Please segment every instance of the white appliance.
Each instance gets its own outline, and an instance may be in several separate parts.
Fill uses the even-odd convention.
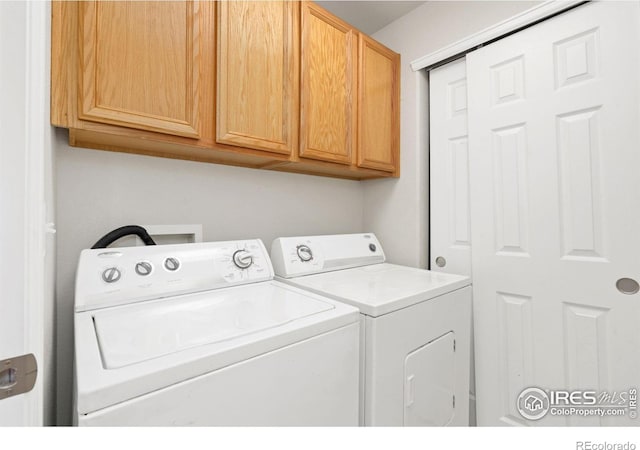
[[[385,263],[385,256],[381,245],[373,234],[344,235],[278,238],[273,242],[271,253],[276,279],[357,307],[361,314],[361,424],[376,426],[427,426],[468,425],[469,395],[471,300],[470,281],[468,277],[434,272]]]
[[[87,250],[81,252],[76,281],[75,323],[75,423],[82,425],[358,425],[359,341],[358,313],[355,308],[273,280],[273,268],[261,240]]]

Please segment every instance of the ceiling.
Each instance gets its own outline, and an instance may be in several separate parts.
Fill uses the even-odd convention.
[[[372,34],[381,29],[398,18],[406,14],[426,2],[418,0],[414,1],[351,1],[333,0],[331,1],[317,1],[317,3],[345,21],[367,34]]]

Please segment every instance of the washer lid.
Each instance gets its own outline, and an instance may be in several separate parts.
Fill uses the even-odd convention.
[[[194,347],[228,340],[279,326],[291,321],[332,309],[334,305],[309,297],[304,297],[294,292],[279,288],[275,285],[260,283],[240,290],[228,289],[164,300],[136,304],[95,312],[93,319],[103,365],[107,369],[114,369]]]
[[[229,367],[255,357],[273,352],[346,326],[357,324],[360,317],[356,308],[293,286],[274,281],[257,283],[97,310],[76,312],[75,317],[75,353],[77,414],[87,414],[223,368]],[[105,368],[105,362],[113,366],[125,365],[115,368]]]
[[[468,277],[384,263],[367,266],[281,280],[291,284],[334,299],[356,306],[364,314],[376,317],[444,294],[451,291],[470,285],[471,281]]]

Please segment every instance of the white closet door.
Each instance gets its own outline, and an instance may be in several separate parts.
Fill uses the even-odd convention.
[[[430,243],[431,270],[471,276],[469,201],[468,148],[467,129],[467,86],[465,60],[461,59],[430,71],[429,79],[430,93],[429,99],[430,107]]]
[[[471,219],[478,423],[484,425],[640,425],[627,414],[621,417],[589,418],[547,416],[536,422],[525,420],[515,407],[521,389],[534,385],[544,389],[585,389],[621,391],[638,386],[640,379],[640,294],[624,294],[615,286],[620,278],[640,280],[640,179],[639,54],[640,11],[638,3],[592,2],[471,53],[467,57],[469,116]],[[629,279],[619,287],[632,292],[634,283]]]
[[[466,63],[464,58],[429,71],[430,139],[430,257],[431,261],[430,270],[471,276],[471,256],[468,155],[467,116],[467,94]],[[472,339],[471,346],[470,400],[469,409],[470,413],[469,424],[476,425],[476,409],[474,361],[474,344]]]

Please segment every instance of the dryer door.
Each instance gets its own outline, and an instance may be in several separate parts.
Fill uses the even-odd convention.
[[[455,346],[455,332],[450,332],[407,354],[405,359],[404,414],[404,426],[444,426],[450,423],[454,416],[455,404],[455,366],[454,362]]]

